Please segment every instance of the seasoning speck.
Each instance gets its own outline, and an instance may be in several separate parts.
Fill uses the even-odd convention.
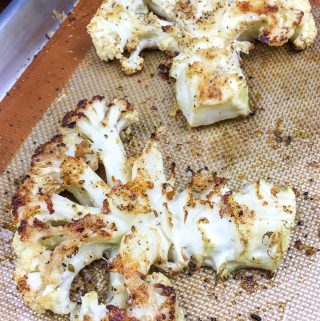
[[[259,315],[255,314],[251,314],[250,317],[252,320],[261,321],[262,321],[262,319]]]
[[[75,269],[73,265],[72,264],[68,264],[67,268],[68,270],[69,271],[74,273],[75,271]]]

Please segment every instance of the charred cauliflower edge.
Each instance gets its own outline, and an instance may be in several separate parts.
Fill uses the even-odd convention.
[[[127,131],[130,125],[138,121],[138,116],[126,99],[116,99],[107,106],[104,97],[96,96],[89,100],[81,100],[74,111],[67,113],[62,122],[61,134],[39,147],[33,155],[29,174],[21,184],[12,200],[13,220],[17,227],[13,242],[13,246],[18,258],[14,277],[18,288],[27,304],[40,313],[50,310],[59,314],[69,314],[73,321],[166,320],[183,320],[184,316],[178,305],[174,290],[168,278],[161,273],[149,273],[151,265],[169,273],[182,272],[187,266],[210,266],[223,278],[236,269],[251,267],[275,271],[279,266],[287,249],[296,211],[295,194],[290,187],[281,188],[263,180],[246,186],[237,192],[228,188],[225,180],[203,169],[195,174],[186,190],[178,193],[174,181],[174,175],[168,180],[165,175],[162,157],[157,147],[157,138],[154,134],[139,158],[130,166],[121,139],[123,131]],[[106,305],[100,304],[96,291],[84,295],[79,302],[71,302],[69,294],[71,284],[81,269],[98,259],[108,259],[109,286],[105,291]],[[95,173],[100,164],[104,166],[106,182]],[[61,195],[64,190],[70,192],[76,200],[75,202]]]
[[[143,69],[143,58],[139,55],[143,49],[154,48],[178,54],[172,60],[170,76],[176,79],[176,96],[177,104],[191,126],[207,125],[223,120],[247,115],[251,112],[248,100],[248,86],[240,65],[240,53],[247,53],[255,46],[251,43],[255,38],[271,46],[280,46],[290,40],[297,49],[304,49],[312,44],[317,32],[309,1],[305,0],[261,0],[249,1],[233,0],[211,1],[201,0],[195,1],[180,0],[105,0],[87,27],[99,57],[106,61],[119,58],[124,73],[132,74]]]

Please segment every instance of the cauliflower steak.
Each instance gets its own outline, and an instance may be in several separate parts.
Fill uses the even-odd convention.
[[[105,0],[88,26],[88,30],[99,57],[106,61],[116,58],[120,60],[124,73],[131,74],[141,70],[143,66],[143,59],[139,54],[144,48],[156,48],[178,54],[173,60],[170,76],[176,79],[176,97],[178,106],[191,126],[207,125],[223,120],[247,115],[251,112],[248,101],[248,87],[240,65],[240,52],[247,53],[253,48],[252,42],[255,38],[271,46],[280,46],[289,41],[298,49],[303,49],[311,45],[317,32],[310,5],[308,0],[257,0],[253,1],[235,0],[210,1],[168,0]]]
[[[166,276],[159,272],[149,272],[152,266],[169,273],[177,273],[192,265],[197,267],[210,266],[223,278],[238,268],[259,268],[273,271],[278,268],[287,250],[296,210],[294,191],[288,187],[281,188],[263,180],[246,186],[238,191],[230,190],[223,179],[205,170],[200,171],[194,175],[187,189],[178,193],[173,176],[168,180],[165,175],[162,157],[157,147],[157,138],[154,134],[143,152],[133,163],[127,160],[121,137],[130,125],[138,120],[137,114],[125,99],[116,99],[107,106],[104,97],[97,96],[89,100],[80,101],[76,109],[66,114],[62,122],[61,134],[37,149],[33,157],[29,174],[20,186],[13,198],[13,220],[18,228],[12,243],[18,259],[14,278],[26,303],[39,312],[50,310],[59,314],[69,314],[72,321],[122,321],[183,320],[184,316],[178,305],[174,289]],[[99,302],[97,293],[93,291],[82,296],[80,302],[72,302],[69,292],[73,281],[84,267],[99,259],[108,260],[107,271],[110,282],[104,293],[105,306]],[[100,164],[104,167],[106,180],[102,179],[96,172]],[[71,193],[74,198],[62,196],[64,191]]]

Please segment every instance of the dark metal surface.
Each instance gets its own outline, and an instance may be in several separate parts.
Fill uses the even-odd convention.
[[[3,0],[1,1],[0,2],[0,13],[8,6],[11,1],[12,3],[12,0]]]
[[[61,22],[62,13],[67,14],[73,9],[76,0],[13,0],[0,15],[0,74],[0,101],[9,89],[13,86],[16,81],[33,59],[36,54],[42,49],[49,39],[49,37],[59,26]],[[58,13],[58,17],[54,12]]]

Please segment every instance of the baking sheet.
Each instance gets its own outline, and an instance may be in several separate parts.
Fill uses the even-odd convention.
[[[243,59],[245,72],[250,86],[250,101],[256,112],[248,118],[232,120],[201,128],[190,129],[180,112],[176,117],[168,116],[174,105],[174,82],[162,79],[158,73],[158,65],[166,60],[165,55],[159,52],[145,52],[145,68],[143,72],[130,77],[123,75],[117,62],[105,63],[99,60],[92,47],[68,82],[25,141],[0,179],[1,216],[0,247],[0,320],[59,320],[64,318],[49,314],[39,316],[24,305],[12,280],[15,258],[10,245],[12,234],[10,223],[10,209],[8,205],[18,178],[27,172],[30,158],[36,146],[48,140],[57,132],[59,121],[68,110],[73,109],[78,100],[100,94],[111,99],[115,96],[127,96],[140,115],[140,124],[133,126],[133,138],[125,145],[129,155],[136,155],[141,152],[154,128],[165,125],[168,133],[161,142],[161,148],[168,166],[173,160],[177,166],[177,184],[184,188],[190,176],[190,168],[196,170],[205,166],[230,179],[230,186],[237,187],[249,181],[265,178],[279,184],[290,184],[299,192],[298,209],[299,217],[288,254],[279,271],[273,276],[257,271],[247,271],[234,274],[226,281],[216,281],[216,275],[211,269],[205,269],[172,277],[180,302],[189,320],[214,320],[233,321],[250,320],[250,314],[259,315],[262,320],[275,321],[320,320],[320,269],[319,254],[308,255],[305,245],[319,248],[320,160],[320,112],[320,41],[319,36],[313,47],[302,52],[296,52],[289,45],[279,48],[270,48],[260,44]],[[315,9],[314,13],[319,27],[320,9]]]
[[[10,89],[32,61],[33,57],[39,53],[52,35],[59,27],[64,17],[72,10],[76,0],[53,0],[45,2],[41,0],[27,0],[5,1],[0,1],[0,7],[8,5],[6,9],[0,13],[0,54],[1,58],[0,63],[0,102]]]

